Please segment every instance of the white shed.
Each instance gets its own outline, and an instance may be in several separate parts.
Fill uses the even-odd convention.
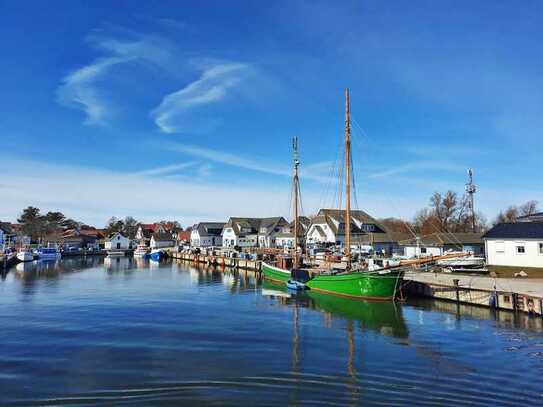
[[[105,249],[108,250],[126,250],[130,248],[130,239],[129,239],[120,233],[112,233],[108,238],[105,243]]]

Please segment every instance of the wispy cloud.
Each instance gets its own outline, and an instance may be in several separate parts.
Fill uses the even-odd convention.
[[[60,85],[57,89],[57,101],[64,106],[84,111],[86,117],[83,124],[92,125],[105,125],[112,119],[115,108],[106,95],[105,91],[100,86],[111,74],[114,67],[122,64],[131,63],[151,64],[167,70],[174,58],[173,45],[162,38],[151,35],[141,35],[132,33],[133,39],[123,40],[105,36],[91,36],[87,39],[95,48],[106,53],[108,55],[96,59],[91,63],[73,71],[63,78]]]
[[[451,171],[455,172],[464,171],[465,168],[457,164],[450,163],[446,161],[418,161],[392,167],[382,171],[379,171],[368,174],[368,178],[383,178],[422,170],[443,171]]]
[[[110,112],[107,105],[107,101],[101,96],[99,91],[94,86],[95,82],[105,75],[112,66],[128,61],[128,58],[114,57],[99,59],[92,63],[71,73],[64,78],[61,85],[57,91],[58,101],[65,106],[83,110],[86,115],[85,124],[90,125],[105,125]]]
[[[131,174],[133,176],[139,177],[140,176],[149,176],[169,174],[178,171],[186,169],[193,167],[198,163],[194,162],[187,162],[185,163],[176,164],[160,167],[154,168],[146,170],[139,171]]]
[[[191,119],[185,114],[189,109],[217,102],[226,97],[228,91],[239,83],[248,70],[250,66],[240,63],[222,63],[206,69],[198,79],[179,90],[165,96],[159,106],[153,110],[151,114],[160,130],[165,133],[174,133],[182,131],[188,127],[187,122]]]

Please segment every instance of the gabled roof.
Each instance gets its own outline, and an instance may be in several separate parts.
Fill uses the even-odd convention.
[[[225,222],[201,222],[194,226],[194,229],[197,230],[200,236],[220,236],[222,232]]]
[[[500,223],[496,225],[483,235],[483,239],[508,238],[515,238],[538,239],[543,239],[543,222],[517,222],[515,223]]]
[[[155,233],[151,236],[153,237],[155,241],[172,241],[174,240],[171,234],[169,233]]]
[[[187,231],[178,231],[177,234],[177,240],[180,241],[190,241],[191,231],[189,230],[185,230]]]
[[[339,209],[320,209],[316,217],[312,221],[313,224],[321,224],[326,223],[335,235],[345,235],[345,210]],[[386,228],[382,225],[374,218],[362,210],[351,210],[351,232],[353,235],[366,233],[358,226],[366,224],[369,225],[374,225],[376,229],[375,233],[386,233]]]
[[[108,240],[111,240],[114,236],[119,235],[120,235],[125,238],[127,238],[123,233],[119,232],[113,232],[108,235]]]
[[[231,217],[224,227],[231,227],[236,235],[239,235],[242,229],[249,229],[251,230],[245,233],[250,234],[257,234],[260,230],[260,228],[264,227],[268,229],[270,228],[272,229],[281,224],[287,225],[289,223],[282,217],[256,218],[251,218]]]
[[[0,231],[1,229],[4,233],[8,234],[12,233],[12,228],[10,223],[6,222],[0,222]]]
[[[441,232],[437,232],[432,234],[420,237],[419,242],[420,245],[429,246],[436,246],[440,247],[446,245],[478,244],[483,244],[481,233],[463,233]],[[398,242],[402,245],[407,246],[417,245],[417,239],[414,237]]]

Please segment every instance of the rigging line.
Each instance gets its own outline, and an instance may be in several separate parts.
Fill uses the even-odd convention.
[[[329,198],[329,194],[331,196],[333,201],[335,199],[332,190],[332,185],[335,184],[333,179],[337,179],[336,174],[338,157],[339,155],[338,151],[340,147],[338,141],[338,145],[336,149],[336,153],[334,157],[334,160],[329,168],[328,177],[326,184],[325,190],[324,194],[320,196],[320,207],[326,207]]]

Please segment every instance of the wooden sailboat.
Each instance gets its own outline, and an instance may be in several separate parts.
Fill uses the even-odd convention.
[[[346,197],[345,214],[345,245],[344,252],[347,262],[345,271],[337,273],[325,272],[316,275],[305,284],[312,290],[327,294],[360,299],[387,300],[392,300],[396,297],[403,275],[402,269],[384,269],[376,271],[356,270],[352,267],[351,248],[351,208],[350,204],[351,174],[351,150],[350,127],[350,103],[348,89],[345,93],[345,179],[346,188],[345,193]],[[263,262],[262,270],[265,277],[272,280],[287,282],[291,277],[291,270],[275,267]],[[295,216],[295,231],[294,240],[295,244],[294,269],[298,268],[297,243],[297,216]],[[295,148],[294,173],[294,184],[298,183],[298,169],[297,152]],[[295,190],[295,207],[297,204],[297,190]],[[298,213],[296,207],[294,215]]]
[[[293,194],[294,229],[293,244],[293,269],[297,269],[299,267],[298,244],[298,240],[300,228],[299,221],[299,196],[300,192],[299,177],[299,166],[300,164],[298,152],[298,141],[296,136],[293,140],[293,178],[292,182]],[[264,262],[262,264],[262,271],[265,278],[279,282],[288,282],[291,278],[291,270],[273,266]]]

